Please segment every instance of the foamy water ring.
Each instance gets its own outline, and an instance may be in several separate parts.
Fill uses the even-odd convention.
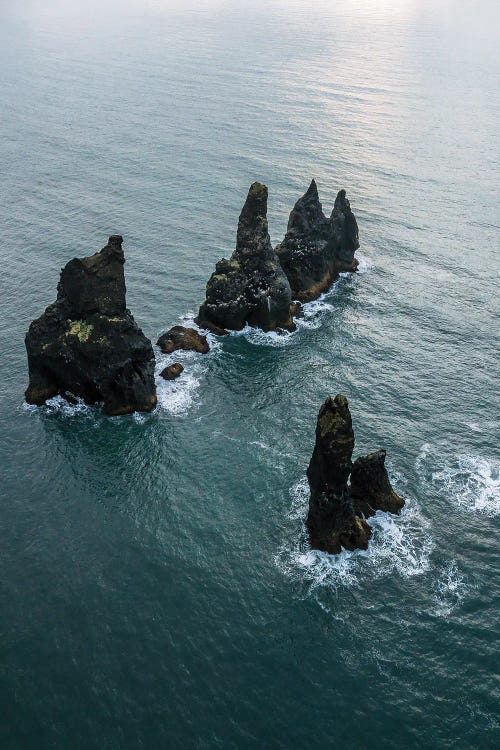
[[[282,544],[275,558],[276,564],[288,577],[306,582],[311,592],[320,587],[355,587],[368,577],[379,578],[396,573],[405,578],[423,574],[430,569],[430,557],[433,547],[430,523],[423,515],[416,500],[410,497],[400,516],[379,512],[367,521],[374,530],[368,550],[343,551],[336,555],[310,549],[304,524],[307,513],[309,494],[307,481],[304,477],[290,489],[292,503],[287,517],[295,524],[288,537]]]

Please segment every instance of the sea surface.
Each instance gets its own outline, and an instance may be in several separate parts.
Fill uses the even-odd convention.
[[[481,750],[500,746],[499,685],[499,286],[499,7],[496,0],[351,0],[283,1],[3,0],[0,7],[0,474],[0,750],[277,750],[333,748]],[[29,324],[55,297],[60,268],[71,258],[96,252],[114,232],[124,235],[129,308],[152,340],[172,325],[193,319],[216,261],[234,250],[237,219],[251,181],[268,184],[270,234],[275,245],[283,238],[289,212],[314,176],[329,214],[338,190],[345,187],[360,226],[360,273],[343,276],[327,295],[310,304],[296,334],[277,335],[248,330],[212,342],[209,355],[158,356],[159,367],[179,359],[186,368],[178,382],[159,382],[159,405],[153,414],[110,419],[94,408],[54,400],[42,409],[22,403],[28,375],[23,338]],[[309,550],[303,525],[308,499],[305,472],[312,451],[316,415],[326,395],[347,394],[356,433],[355,456],[385,446],[393,484],[408,502],[400,517],[377,514],[370,550],[331,556]]]

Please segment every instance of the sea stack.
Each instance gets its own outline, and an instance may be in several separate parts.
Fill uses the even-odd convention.
[[[154,378],[154,355],[151,343],[144,335],[126,306],[126,290],[124,272],[124,256],[121,236],[116,235],[110,237],[107,245],[99,252],[89,257],[72,259],[62,270],[57,290],[57,300],[46,309],[43,315],[31,323],[26,338],[29,372],[29,384],[25,395],[28,403],[39,405],[58,394],[66,398],[80,397],[88,404],[103,403],[104,411],[110,415],[128,414],[137,411],[150,412],[156,404],[156,394]]]
[[[366,517],[374,515],[377,510],[398,514],[404,505],[404,501],[392,488],[385,466],[386,451],[381,449],[364,457],[359,457],[353,464],[350,480],[351,488],[351,494],[356,512]]]
[[[348,481],[352,466],[352,454],[354,447],[354,435],[347,397],[339,394],[333,399],[329,396],[320,409],[317,420],[315,448],[307,472],[310,491],[309,511],[306,523],[312,548],[335,554],[340,552],[343,547],[348,550],[367,549],[372,530],[363,518],[356,516],[348,485]]]
[[[398,514],[404,505],[404,500],[396,494],[391,485],[385,467],[386,450],[380,450],[365,457],[360,457],[352,464],[352,455],[355,442],[351,416],[347,398],[340,394],[333,399],[329,396],[320,409],[317,421],[315,446],[307,472],[310,491],[309,511],[306,522],[311,548],[335,554],[342,550],[367,549],[371,530],[365,519],[380,510]]]
[[[247,324],[267,331],[279,328],[294,329],[291,313],[291,287],[271,243],[268,230],[267,213],[268,191],[266,185],[256,182],[251,186],[239,219],[236,244],[236,248],[229,260],[223,259],[217,263],[215,272],[208,281],[205,302],[201,305],[197,322],[215,332],[223,332],[227,329],[240,330]]]
[[[291,285],[292,297],[302,301],[313,300],[328,289],[340,272],[357,270],[358,262],[354,255],[359,246],[358,226],[344,189],[338,193],[330,219],[324,215],[315,181],[313,179],[307,191],[298,201],[291,212],[284,240],[277,246],[276,251],[282,267]]]

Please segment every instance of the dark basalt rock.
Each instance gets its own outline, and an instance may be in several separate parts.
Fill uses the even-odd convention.
[[[338,394],[334,399],[328,397],[320,409],[317,422],[315,447],[307,472],[308,480],[311,492],[307,525],[311,547],[330,553],[339,553],[343,547],[349,550],[367,548],[371,530],[366,521],[356,515],[348,486],[348,480],[352,465],[352,454],[354,447],[354,434],[347,398]]]
[[[357,260],[354,256],[356,250],[359,249],[359,233],[356,219],[350,207],[350,203],[346,197],[346,191],[342,190],[338,193],[330,219],[333,237],[333,245],[335,249],[335,272],[355,272],[359,264]]]
[[[350,480],[351,486],[351,494],[356,512],[366,517],[373,515],[378,510],[398,514],[404,505],[404,501],[392,488],[385,466],[386,451],[382,449],[363,457],[359,457],[353,464]]]
[[[302,301],[309,301],[316,298],[327,289],[342,271],[356,271],[358,263],[354,256],[355,250],[359,248],[358,227],[343,189],[338,193],[330,219],[324,215],[315,181],[313,179],[307,191],[297,202],[291,212],[284,240],[277,246],[276,253],[290,283],[292,295]]]
[[[290,312],[291,291],[289,282],[272,247],[268,231],[267,212],[267,186],[255,182],[250,188],[246,201],[239,218],[236,248],[230,259],[222,259],[217,263],[215,272],[208,281],[205,302],[201,305],[197,321],[200,326],[216,326],[222,329],[240,330],[247,324],[269,331],[278,328],[295,329]]]
[[[206,337],[200,334],[194,329],[181,326],[174,326],[167,332],[159,337],[157,344],[163,353],[169,354],[177,350],[184,350],[193,351],[204,354],[209,352],[210,349]]]
[[[168,381],[174,380],[179,377],[184,370],[184,368],[181,363],[174,363],[164,368],[160,374],[161,377]]]
[[[338,553],[343,548],[350,550],[358,548],[366,550],[372,531],[364,519],[378,510],[399,513],[405,501],[395,493],[390,483],[385,466],[386,451],[382,450],[357,459],[353,464],[351,459],[354,446],[354,435],[348,402],[344,395],[337,395],[334,400],[329,396],[320,409],[316,430],[316,442],[307,473],[311,493],[308,516],[306,521],[311,547],[331,553]]]
[[[43,315],[31,323],[26,338],[30,381],[25,395],[28,403],[40,405],[50,398],[58,394],[69,400],[79,397],[89,404],[103,402],[105,412],[112,415],[125,414],[137,411],[151,411],[156,403],[154,376],[154,355],[151,343],[144,335],[127,309],[122,236],[112,236],[101,251],[87,258],[73,259],[62,269],[56,301],[48,307]]]

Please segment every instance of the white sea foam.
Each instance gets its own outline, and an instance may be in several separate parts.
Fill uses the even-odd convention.
[[[303,317],[295,318],[294,321],[297,326],[297,332],[279,331],[265,332],[259,329],[247,325],[240,331],[230,331],[231,336],[244,336],[252,344],[261,346],[280,347],[289,345],[293,340],[295,334],[302,329],[314,330],[320,327],[327,316],[333,312],[334,308],[332,301],[333,296],[338,292],[338,285],[344,279],[355,279],[357,275],[348,272],[340,274],[340,280],[334,283],[330,289],[311,302],[307,302],[302,304]],[[359,264],[357,274],[363,274],[373,269],[374,265],[370,258],[358,255]]]
[[[433,591],[436,608],[431,612],[440,617],[448,617],[457,606],[459,606],[466,596],[474,587],[468,580],[466,576],[459,570],[455,562],[451,561],[439,573],[433,585]]]
[[[364,274],[369,272],[374,269],[375,265],[373,261],[370,258],[358,253],[357,256],[359,263],[357,271],[358,274]]]
[[[174,415],[180,415],[200,405],[198,392],[211,360],[221,352],[222,348],[220,338],[198,326],[194,321],[194,315],[191,311],[181,317],[179,324],[184,326],[193,328],[207,337],[210,348],[209,352],[205,354],[189,351],[179,350],[167,355],[156,349],[155,354],[156,358],[155,377],[157,392],[158,408]],[[180,362],[185,369],[178,378],[171,381],[167,381],[159,375],[162,369],[176,362]]]
[[[279,347],[290,345],[294,333],[282,330],[276,331],[266,331],[246,325],[241,331],[230,331],[230,336],[244,336],[251,344],[260,346]]]
[[[100,410],[100,406],[89,406],[80,398],[75,398],[75,403],[71,403],[59,395],[47,400],[45,404],[41,406],[31,405],[24,402],[23,409],[33,414],[41,411],[46,414],[58,414],[64,417],[69,417],[80,416],[90,417],[96,414],[96,409]]]
[[[463,455],[451,466],[432,474],[432,481],[443,490],[447,497],[455,506],[464,511],[480,513],[490,517],[497,516],[500,512],[500,465],[498,461],[491,461],[481,457],[470,455]]]
[[[162,378],[157,379],[157,388],[158,408],[163,409],[171,414],[178,415],[188,410],[198,403],[197,392],[200,385],[200,380],[192,374],[184,372],[176,380],[170,381],[166,381]]]
[[[306,479],[302,479],[290,489],[291,503],[288,518],[295,524],[290,536],[282,545],[275,559],[277,565],[289,577],[306,582],[311,592],[319,588],[355,587],[367,577],[377,578],[393,574],[408,578],[428,572],[430,565],[430,557],[433,546],[430,523],[423,515],[416,500],[409,498],[399,517],[378,511],[368,522],[374,531],[367,551],[357,550],[352,552],[344,550],[339,555],[332,555],[309,548],[304,522],[307,512],[309,492]]]
[[[303,305],[303,317],[296,319],[298,329],[306,329],[313,330],[319,328],[322,324],[325,317],[332,313],[334,309],[333,304],[327,300],[332,298],[335,289],[333,288],[326,293],[322,295],[317,299]]]

